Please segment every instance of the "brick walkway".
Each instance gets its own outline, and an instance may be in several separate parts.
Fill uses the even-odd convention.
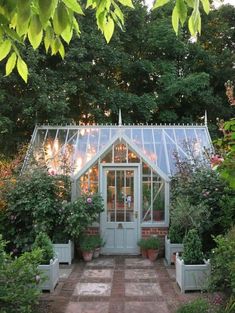
[[[70,268],[64,269],[65,274],[65,278],[62,277],[53,294],[43,294],[42,301],[47,303],[50,309],[49,313],[174,313],[179,304],[190,300],[198,295],[198,293],[188,294],[182,295],[174,280],[173,274],[173,270],[165,267],[163,259],[158,260],[152,263],[148,260],[137,257],[119,257],[102,257],[93,261],[88,263],[81,262],[73,264],[71,274],[66,278],[66,272]]]

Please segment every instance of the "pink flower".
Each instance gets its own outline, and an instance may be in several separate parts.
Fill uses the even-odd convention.
[[[56,175],[56,171],[53,169],[49,169],[48,171],[49,175],[53,176]]]
[[[90,204],[92,203],[92,198],[90,197],[87,198],[87,203]]]
[[[214,168],[218,167],[218,165],[220,165],[224,160],[223,158],[218,155],[213,155],[215,156],[212,156],[210,160],[211,164],[211,167]]]

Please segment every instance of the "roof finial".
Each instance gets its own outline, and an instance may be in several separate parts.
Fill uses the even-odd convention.
[[[204,119],[205,126],[207,126],[207,121],[208,123],[207,116],[207,110],[205,110],[205,114]]]
[[[119,119],[118,126],[122,126],[122,116],[121,109],[119,109]]]

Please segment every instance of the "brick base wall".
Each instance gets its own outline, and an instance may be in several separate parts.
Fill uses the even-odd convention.
[[[99,227],[88,227],[86,231],[86,234],[89,235],[95,235],[99,234],[100,230],[99,232]]]

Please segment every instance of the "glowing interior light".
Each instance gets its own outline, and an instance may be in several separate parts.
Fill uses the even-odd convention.
[[[75,174],[79,172],[82,167],[82,158],[80,157],[78,157],[75,163]]]
[[[57,138],[54,142],[54,144],[53,149],[56,154],[59,150],[59,142]]]

